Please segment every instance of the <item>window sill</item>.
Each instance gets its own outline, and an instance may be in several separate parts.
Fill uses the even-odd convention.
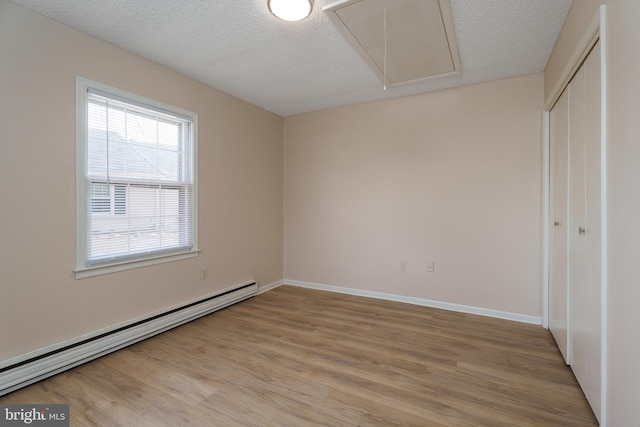
[[[74,270],[76,280],[102,275],[133,269],[170,262],[197,257],[199,254],[200,250],[197,249],[186,252],[160,255],[153,257],[102,265],[85,268],[78,268]]]

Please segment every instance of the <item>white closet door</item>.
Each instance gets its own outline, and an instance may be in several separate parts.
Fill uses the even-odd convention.
[[[549,328],[567,364],[571,363],[571,356],[568,333],[570,329],[569,325],[568,288],[568,176],[569,100],[569,91],[565,90],[550,112],[549,120],[550,142],[550,217],[551,223],[550,232],[549,299]]]
[[[569,85],[570,191],[570,271],[570,327],[571,367],[597,417],[600,418],[601,402],[601,349],[602,329],[601,320],[602,298],[602,286],[601,165],[601,106],[600,45],[598,42]]]

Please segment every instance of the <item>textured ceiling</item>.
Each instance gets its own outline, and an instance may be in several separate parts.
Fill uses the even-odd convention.
[[[451,0],[451,10],[462,66],[461,75],[390,87],[384,90],[379,79],[341,34],[322,9],[324,1],[316,0],[311,17],[292,24],[271,16],[264,0],[11,0],[16,3],[77,29],[147,58],[246,101],[283,116],[361,102],[407,95],[543,71],[571,4],[571,0]]]

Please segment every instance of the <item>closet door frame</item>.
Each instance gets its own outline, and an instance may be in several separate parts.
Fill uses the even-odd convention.
[[[607,301],[606,296],[607,292],[606,269],[607,252],[606,231],[607,220],[606,211],[606,149],[607,145],[606,136],[606,66],[607,48],[605,23],[606,5],[601,5],[599,11],[590,24],[586,27],[578,46],[572,54],[558,81],[545,101],[543,113],[543,172],[542,231],[543,235],[542,258],[542,326],[549,329],[549,298],[550,250],[550,223],[551,219],[550,200],[550,112],[553,107],[595,45],[599,40],[601,45],[601,56],[600,60],[601,72],[601,186],[602,255],[601,276],[602,291],[601,328],[601,394],[600,423],[601,427],[607,427],[607,396],[606,392],[607,378],[607,361],[606,354],[607,332]]]

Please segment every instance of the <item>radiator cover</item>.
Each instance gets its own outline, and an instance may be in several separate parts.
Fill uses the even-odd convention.
[[[101,331],[93,336],[85,336],[5,361],[0,367],[0,396],[100,357],[216,311],[256,295],[258,287],[256,282],[247,282],[211,296],[123,325],[107,331]]]

